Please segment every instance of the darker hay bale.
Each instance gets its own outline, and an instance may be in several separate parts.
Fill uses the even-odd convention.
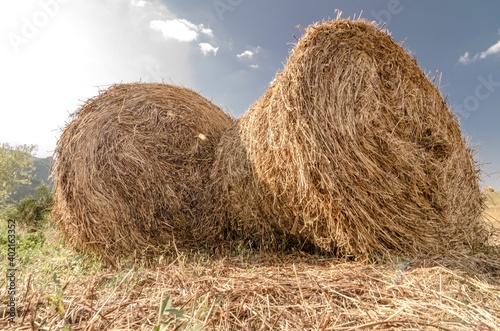
[[[53,175],[55,182],[55,199],[53,214],[70,244],[80,250],[92,252],[113,263],[122,257],[135,253],[140,255],[158,252],[165,249],[175,239],[177,245],[191,240],[191,228],[203,212],[209,171],[212,165],[214,150],[224,130],[234,121],[216,106],[197,93],[185,88],[164,84],[118,84],[111,87],[96,97],[89,100],[73,115],[70,123],[64,128],[56,149]]]
[[[240,137],[239,121],[223,134],[216,152],[215,160],[211,175],[211,194],[214,198],[211,205],[213,208],[203,224],[195,230],[198,240],[203,240],[217,244],[226,244],[239,246],[246,243],[252,248],[258,247],[262,249],[277,249],[284,250],[309,246],[309,242],[305,241],[290,233],[289,229],[279,226],[281,219],[288,220],[294,216],[288,208],[282,208],[270,192],[258,178],[254,177],[256,173],[255,168],[248,158],[247,152]]]
[[[221,141],[212,174],[214,193],[222,196],[215,213],[217,226],[234,237],[248,240],[259,245],[280,247],[282,241],[312,242],[321,249],[343,255],[369,256],[391,253],[413,254],[420,253],[445,253],[451,250],[474,247],[485,240],[485,232],[480,220],[484,204],[478,184],[478,171],[455,118],[440,94],[411,57],[386,33],[363,21],[337,20],[310,26],[291,53],[285,66],[267,91],[242,117],[235,128],[225,133]]]

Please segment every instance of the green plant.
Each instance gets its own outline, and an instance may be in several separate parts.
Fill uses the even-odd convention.
[[[8,144],[2,143],[0,146],[0,207],[4,205],[12,194],[16,185],[29,183],[31,178],[31,173],[33,169],[33,160],[32,155],[36,149],[36,145],[31,145],[11,146]]]
[[[175,308],[171,308],[172,301],[170,296],[168,296],[164,299],[163,299],[159,310],[158,321],[158,325],[154,326],[153,331],[162,331],[167,330],[168,327],[172,325],[177,325],[178,327],[182,326],[182,320],[185,319],[183,311]],[[163,315],[172,315],[174,316],[169,316],[166,322],[161,322]],[[180,324],[178,324],[180,320]]]
[[[49,187],[43,183],[36,190],[35,195],[24,198],[14,205],[13,208],[9,208],[5,213],[7,218],[14,219],[22,225],[33,229],[39,229],[46,224],[49,218],[50,210],[52,203],[53,197]]]
[[[54,282],[56,286],[56,293],[54,296],[48,295],[47,294],[47,298],[49,302],[55,310],[56,312],[62,316],[64,315],[64,311],[63,298],[64,291],[67,285],[63,286],[62,285],[56,273],[54,272],[52,277]]]
[[[22,252],[37,248],[42,248],[45,243],[46,239],[44,233],[39,231],[39,232],[28,233],[23,235],[19,235],[16,241],[17,251]]]

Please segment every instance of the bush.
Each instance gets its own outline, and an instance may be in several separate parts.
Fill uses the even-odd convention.
[[[7,218],[14,219],[21,225],[35,230],[44,226],[47,222],[49,218],[50,210],[52,203],[52,194],[48,186],[42,183],[36,190],[35,195],[24,198],[14,205],[14,207],[7,211],[6,214]]]
[[[38,232],[26,234],[17,238],[17,247],[16,247],[18,251],[27,251],[31,249],[40,248],[45,244],[46,240],[45,235],[43,232],[39,231]]]

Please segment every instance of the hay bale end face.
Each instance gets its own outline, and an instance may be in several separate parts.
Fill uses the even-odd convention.
[[[285,66],[267,91],[238,121],[237,128],[225,134],[233,136],[222,139],[212,176],[214,180],[213,191],[224,194],[219,210],[225,211],[228,220],[219,222],[219,226],[238,233],[235,237],[248,238],[265,246],[270,237],[269,229],[278,229],[280,233],[297,238],[302,242],[313,241],[318,248],[343,255],[370,256],[381,254],[447,253],[451,250],[474,247],[486,239],[481,219],[484,203],[478,183],[478,172],[470,150],[465,142],[456,119],[443,99],[438,89],[425,75],[411,56],[385,32],[364,21],[337,20],[310,26],[291,53]],[[232,155],[245,156],[245,160],[233,161]]]
[[[224,130],[232,125],[233,120],[220,109],[197,93],[185,88],[164,84],[115,84],[96,97],[89,100],[76,112],[61,134],[55,153],[55,163],[52,174],[55,181],[55,200],[52,217],[58,222],[69,243],[79,250],[88,251],[114,263],[121,258],[132,254],[143,255],[153,254],[166,249],[175,240],[177,245],[191,241],[191,229],[204,212],[209,170],[212,166],[214,151]]]

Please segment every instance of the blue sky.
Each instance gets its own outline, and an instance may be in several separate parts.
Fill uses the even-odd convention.
[[[341,10],[344,17],[361,15],[366,20],[383,21],[393,37],[415,55],[421,68],[427,72],[442,73],[440,89],[460,119],[461,125],[472,146],[479,146],[478,161],[483,164],[483,186],[490,185],[500,190],[500,154],[497,146],[500,136],[500,0],[469,1],[437,0],[308,1],[302,0],[186,0],[182,1],[150,0],[25,0],[0,3],[0,87],[3,92],[0,101],[0,142],[38,144],[38,156],[51,155],[62,127],[70,114],[85,100],[112,83],[141,81],[152,82],[164,81],[193,88],[237,118],[262,95],[277,72],[282,68],[295,41],[303,34],[298,27],[337,17],[336,9]]]

